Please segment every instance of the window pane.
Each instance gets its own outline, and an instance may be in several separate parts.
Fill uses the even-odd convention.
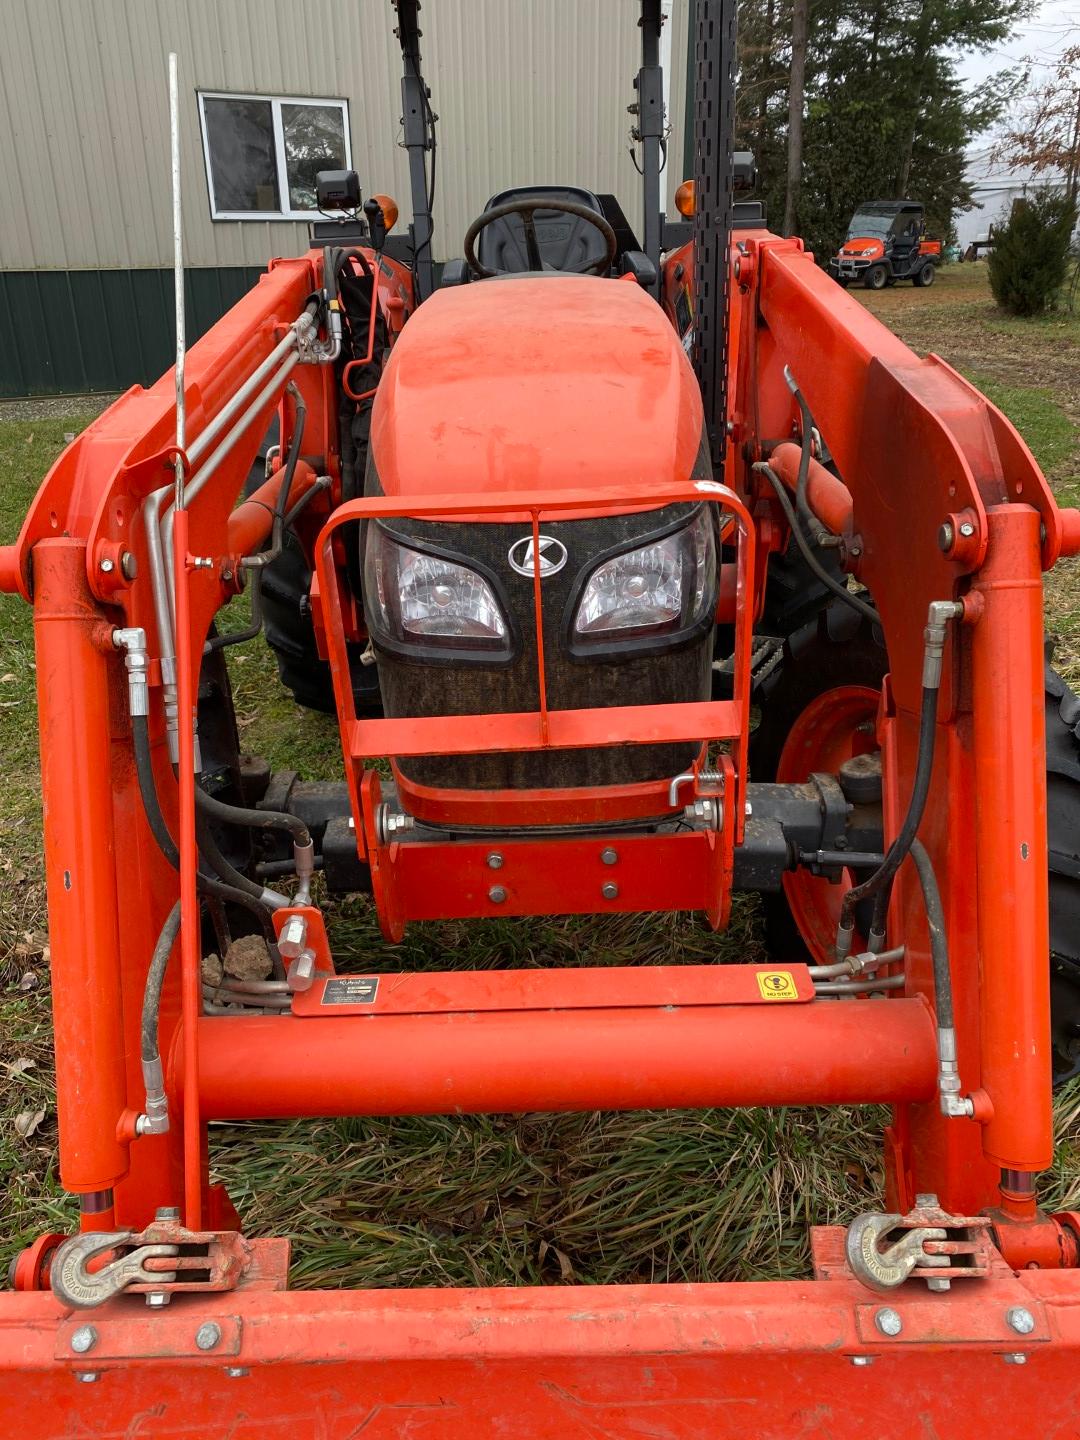
[[[282,104],[281,110],[289,194],[289,205],[292,210],[316,210],[316,176],[319,170],[344,169],[346,165],[343,111],[341,107],[313,104]]]
[[[234,98],[208,98],[203,101],[215,205],[218,211],[245,212],[280,211],[271,105],[269,101]]]

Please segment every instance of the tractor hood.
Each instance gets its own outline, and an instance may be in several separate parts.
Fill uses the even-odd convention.
[[[435,292],[410,318],[391,353],[375,399],[372,422],[372,457],[383,493],[408,495],[585,488],[683,480],[690,476],[701,445],[703,414],[697,382],[676,335],[658,304],[634,283],[590,277],[544,275],[494,279]]]

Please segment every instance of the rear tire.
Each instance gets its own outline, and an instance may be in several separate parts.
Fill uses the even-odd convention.
[[[935,275],[935,265],[931,262],[927,262],[914,276],[914,285],[921,288],[926,288],[934,283]]]
[[[885,287],[888,279],[887,267],[883,264],[879,263],[871,266],[866,272],[863,278],[864,289],[879,291]]]

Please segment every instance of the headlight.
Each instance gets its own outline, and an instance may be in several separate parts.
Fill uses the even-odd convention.
[[[376,639],[391,650],[404,647],[413,653],[427,649],[479,652],[490,658],[510,658],[512,651],[508,622],[491,584],[480,572],[432,552],[419,550],[396,541],[376,522],[366,526],[363,578],[364,598],[368,623]]]
[[[710,623],[716,604],[716,546],[711,510],[703,505],[690,523],[641,547],[613,556],[598,566],[588,575],[574,611],[570,637],[572,650],[584,648],[612,648],[613,643],[647,638],[680,639]]]

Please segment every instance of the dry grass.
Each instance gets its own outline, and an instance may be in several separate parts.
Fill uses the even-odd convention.
[[[882,1111],[842,1109],[567,1116],[437,1118],[214,1126],[211,1159],[255,1234],[293,1234],[295,1285],[478,1284],[751,1278],[804,1273],[809,1224],[843,1220],[877,1201]],[[0,743],[6,768],[0,819],[0,1168],[4,1178],[3,1249],[10,1254],[43,1229],[64,1229],[73,1210],[56,1186],[45,933],[29,610],[5,599],[0,627]],[[1060,495],[1074,500],[1080,491],[1080,326],[1075,321],[1013,322],[1000,317],[989,300],[983,266],[947,269],[929,292],[902,287],[862,299],[919,351],[935,351],[976,379],[1018,423]],[[743,896],[727,935],[713,938],[689,916],[418,925],[398,948],[383,945],[366,903],[352,899],[329,910],[335,954],[351,969],[720,960],[760,954],[755,906]],[[338,763],[333,723],[298,710],[279,689],[267,653],[250,646],[232,665],[245,746],[314,775],[333,775]],[[0,418],[0,542],[8,540],[66,430],[79,429],[86,417],[57,415]],[[1053,1206],[1080,1207],[1080,1086],[1058,1103],[1059,1154],[1043,1193]],[[1046,608],[1069,672],[1080,675],[1080,569],[1069,561],[1049,577]]]

